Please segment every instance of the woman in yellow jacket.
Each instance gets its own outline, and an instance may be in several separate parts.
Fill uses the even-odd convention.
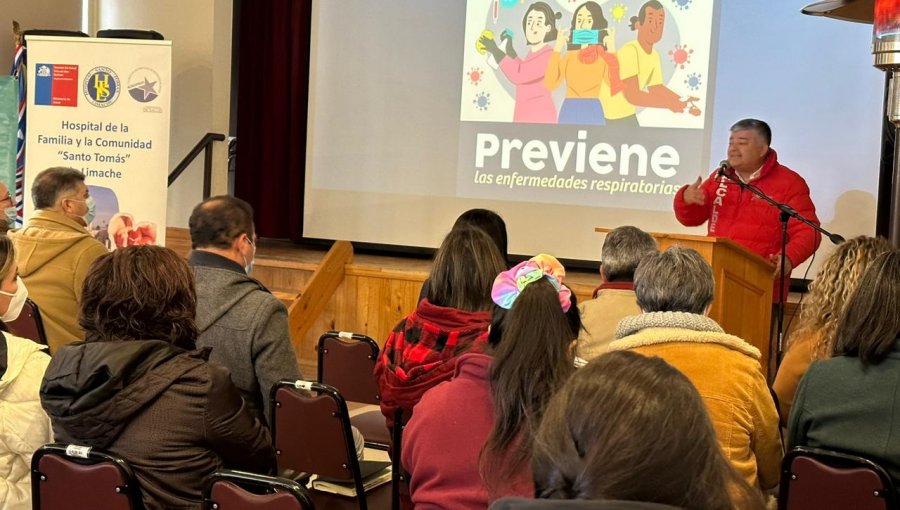
[[[740,338],[728,334],[706,314],[713,297],[714,280],[710,265],[695,250],[673,247],[661,253],[648,255],[639,264],[634,277],[637,303],[644,313],[623,319],[619,324],[616,341],[610,344],[610,351],[630,350],[646,356],[658,356],[683,373],[696,387],[705,403],[724,454],[749,485],[766,490],[778,485],[783,451],[776,408],[761,370],[758,350]]]

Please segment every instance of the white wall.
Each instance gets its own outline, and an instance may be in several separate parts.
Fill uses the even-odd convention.
[[[20,23],[22,30],[35,29],[81,30],[82,22],[82,0],[0,0],[0,72],[7,73],[13,61],[14,41],[12,33],[12,24],[14,20]]]
[[[90,17],[90,31],[92,36],[98,29],[137,29],[156,30],[173,43],[172,77],[173,98],[171,120],[170,163],[169,170],[173,169],[207,132],[228,134],[231,72],[232,0],[90,0],[91,6],[95,10]],[[203,153],[195,161],[169,189],[167,221],[168,226],[186,227],[191,210],[202,198]],[[224,194],[227,190],[227,142],[214,142],[212,194]],[[41,0],[49,4],[53,0]]]

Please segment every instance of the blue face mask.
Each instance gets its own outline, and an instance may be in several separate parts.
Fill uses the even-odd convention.
[[[599,30],[589,29],[577,29],[572,31],[572,44],[599,44]]]
[[[5,212],[7,219],[8,228],[12,229],[16,228],[17,214],[17,208],[14,206],[10,206],[12,207],[5,208]]]

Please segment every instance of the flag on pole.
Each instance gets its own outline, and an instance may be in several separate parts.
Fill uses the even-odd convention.
[[[15,196],[15,201],[17,209],[17,225],[21,226],[23,221],[24,185],[25,142],[26,120],[26,104],[27,100],[26,91],[26,49],[24,45],[24,39],[18,27],[18,23],[14,22],[14,30],[16,37],[15,58],[10,73],[17,81],[18,89],[18,123],[16,143]]]

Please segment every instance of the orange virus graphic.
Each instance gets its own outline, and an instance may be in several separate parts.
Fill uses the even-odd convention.
[[[472,67],[466,74],[467,77],[471,84],[476,86],[480,83],[483,78],[483,71],[477,67]]]
[[[684,69],[685,65],[690,63],[690,57],[694,50],[688,48],[686,45],[676,45],[674,50],[670,50],[668,54],[675,65],[681,67],[679,68]]]

